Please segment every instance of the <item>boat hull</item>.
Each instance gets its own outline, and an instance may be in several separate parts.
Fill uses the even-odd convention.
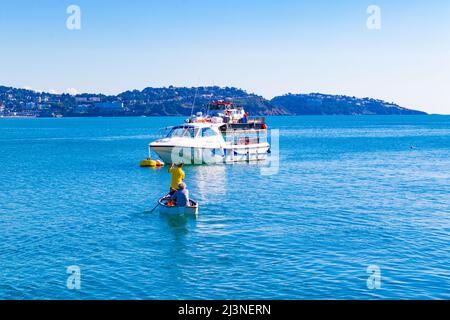
[[[159,208],[160,214],[172,216],[192,216],[197,217],[199,212],[199,206],[197,202],[192,200],[191,201],[192,206],[186,207],[167,206],[165,203],[166,198],[163,198],[159,200],[160,207],[159,205]]]
[[[262,161],[266,160],[270,149],[269,143],[262,143],[262,144],[247,146],[233,146],[222,148],[211,148],[189,147],[165,146],[151,146],[164,163],[175,163],[182,162],[189,165],[220,164],[242,162]]]

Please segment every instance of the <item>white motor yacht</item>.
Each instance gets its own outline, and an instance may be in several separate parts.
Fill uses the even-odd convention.
[[[183,124],[171,128],[167,135],[163,138],[151,143],[149,147],[154,150],[165,163],[204,164],[231,163],[245,161],[258,161],[265,160],[270,150],[267,134],[267,126],[264,118],[249,118],[244,109],[229,102],[220,101],[209,104],[206,116],[200,113],[190,118]]]

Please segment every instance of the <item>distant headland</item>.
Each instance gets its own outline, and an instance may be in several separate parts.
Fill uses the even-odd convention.
[[[220,87],[216,86],[202,87],[181,87],[147,88],[141,91],[137,90],[123,92],[115,96],[99,94],[57,94],[0,86],[0,117],[69,117],[124,116],[190,116],[195,100],[195,112],[201,111],[210,102],[216,100],[228,100],[244,106],[246,110],[255,115],[423,115],[427,113],[401,107],[397,104],[369,98],[360,98],[338,95],[328,95],[316,93],[308,94],[289,94],[276,97],[270,100],[234,87]]]

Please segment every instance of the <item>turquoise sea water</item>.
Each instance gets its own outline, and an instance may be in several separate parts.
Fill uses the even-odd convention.
[[[166,192],[170,181],[166,170],[142,169],[137,165],[146,155],[147,144],[156,138],[161,127],[178,124],[181,118],[72,119],[0,119],[0,298],[21,299],[343,299],[450,299],[450,117],[440,116],[380,117],[277,117],[267,119],[272,129],[280,129],[280,172],[270,176],[261,175],[262,164],[186,167],[187,181],[193,197],[201,203],[200,219],[172,219],[150,212],[158,197]],[[67,267],[76,265],[81,268],[81,290],[69,290],[66,285]],[[367,285],[369,264],[381,269],[381,288],[373,291]]]

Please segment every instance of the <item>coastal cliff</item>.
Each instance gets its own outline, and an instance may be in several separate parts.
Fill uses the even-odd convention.
[[[233,87],[219,87],[215,86],[194,88],[180,87],[150,88],[123,92],[116,96],[99,94],[80,94],[74,95],[50,93],[0,86],[0,116],[60,117],[101,116],[187,116],[191,114],[194,100],[195,102],[194,112],[204,111],[206,105],[215,100],[227,100],[243,106],[246,110],[255,115],[420,115],[426,113],[401,107],[396,104],[369,98],[360,98],[337,95],[326,95],[317,93],[309,94],[289,94],[268,100],[261,96]]]

